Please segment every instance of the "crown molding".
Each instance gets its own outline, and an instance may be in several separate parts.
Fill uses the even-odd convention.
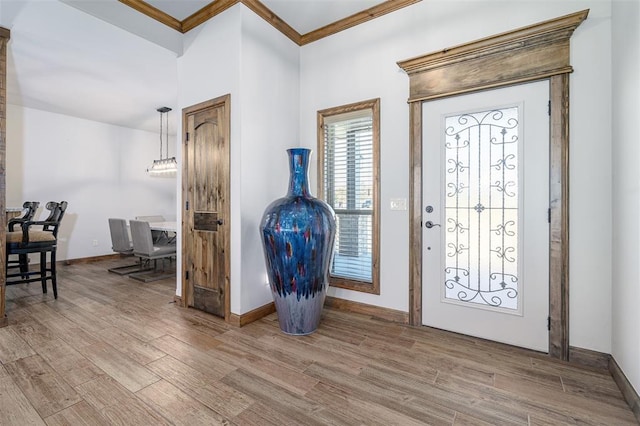
[[[182,32],[182,23],[177,19],[158,9],[142,0],[119,0],[120,2],[153,19],[177,31]]]
[[[215,0],[188,17],[181,21],[152,6],[143,0],[117,0],[122,3],[151,18],[181,33],[185,33],[219,14],[238,3],[243,4],[299,46],[305,45],[382,16],[423,0],[387,0],[375,6],[347,17],[305,34],[301,35],[287,23],[258,0]]]

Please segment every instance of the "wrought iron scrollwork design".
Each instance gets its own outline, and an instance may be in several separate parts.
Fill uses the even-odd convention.
[[[457,301],[510,309],[518,309],[518,199],[519,195],[518,172],[519,127],[517,106],[508,108],[462,114],[445,118],[444,140],[445,156],[445,244],[446,248],[445,281],[445,297]]]

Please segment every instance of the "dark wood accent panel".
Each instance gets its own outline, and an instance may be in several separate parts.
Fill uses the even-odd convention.
[[[223,302],[223,298],[218,289],[207,288],[196,285],[193,285],[193,307],[208,313],[219,315],[219,312],[224,312],[224,306],[220,306]]]
[[[7,326],[7,319],[5,313],[5,283],[6,279],[5,275],[6,247],[6,216],[4,212],[6,208],[6,108],[6,97],[7,79],[6,75],[7,67],[7,44],[10,37],[10,30],[0,27],[0,213],[0,248],[0,327]]]
[[[240,2],[240,0],[217,0],[209,4],[190,16],[184,19],[181,24],[183,33],[187,32],[231,7]]]
[[[403,61],[397,63],[410,75],[410,102],[431,99],[541,79],[554,75],[570,73],[572,69],[569,63],[569,40],[576,27],[587,17],[588,11],[584,11],[529,26],[513,31],[500,34]]]
[[[549,333],[549,353],[551,357],[569,360],[569,211],[569,169],[568,158],[569,136],[569,74],[572,70],[570,63],[569,40],[574,31],[588,15],[588,10],[579,12],[403,61],[397,63],[409,76],[410,95],[408,103],[413,104],[449,96],[543,79],[550,79],[551,128],[550,133],[550,203],[551,215],[550,238],[550,257],[549,310],[551,329]],[[421,210],[422,179],[421,172],[422,150],[422,114],[413,106],[410,112],[410,250],[409,315],[412,324],[420,324],[422,306],[416,302],[422,293]]]
[[[403,324],[409,324],[409,319],[408,314],[405,312],[377,306],[365,304],[348,300],[327,296],[325,300],[325,306],[331,308],[343,311],[366,315],[375,318]]]
[[[609,370],[615,382],[622,393],[626,401],[638,422],[640,424],[640,397],[638,393],[631,384],[613,357],[611,357],[609,361]]]
[[[298,32],[279,17],[258,0],[240,0],[244,5],[270,24],[279,31],[295,43],[299,45],[301,44],[301,36]]]
[[[318,331],[310,336],[286,336],[280,331],[276,315],[268,315],[240,328],[211,315],[174,304],[175,279],[168,279],[145,284],[106,271],[128,261],[111,259],[100,262],[61,266],[58,279],[60,294],[57,302],[41,296],[39,286],[15,285],[6,289],[11,323],[0,331],[0,387],[3,391],[0,424],[93,424],[162,425],[167,424],[308,425],[421,425],[428,424],[507,425],[547,424],[638,425],[632,410],[628,407],[609,372],[576,366],[530,351],[424,327],[413,327],[384,319],[325,307]]]
[[[313,42],[355,26],[387,14],[416,3],[422,0],[388,0],[366,10],[362,11],[303,35],[302,36],[299,44],[302,46]]]
[[[182,23],[177,19],[156,8],[145,1],[139,0],[117,0],[128,6],[177,31],[182,32]]]
[[[218,227],[218,216],[217,212],[194,212],[194,229],[204,231],[217,231]]]

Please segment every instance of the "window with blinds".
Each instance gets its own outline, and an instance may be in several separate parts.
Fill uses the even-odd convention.
[[[334,208],[337,223],[336,242],[330,274],[330,284],[335,286],[374,293],[379,293],[377,265],[378,251],[378,187],[377,183],[379,142],[379,99],[321,111],[318,116],[320,124],[319,144],[320,162],[318,169],[321,175],[320,181],[321,189],[318,193]]]

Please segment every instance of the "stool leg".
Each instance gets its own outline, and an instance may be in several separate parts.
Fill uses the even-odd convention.
[[[52,287],[54,295],[54,299],[57,299],[57,289],[56,268],[56,249],[54,248],[51,252],[51,275]]]
[[[46,251],[42,251],[40,254],[40,275],[42,286],[43,295],[47,293],[46,278]]]

